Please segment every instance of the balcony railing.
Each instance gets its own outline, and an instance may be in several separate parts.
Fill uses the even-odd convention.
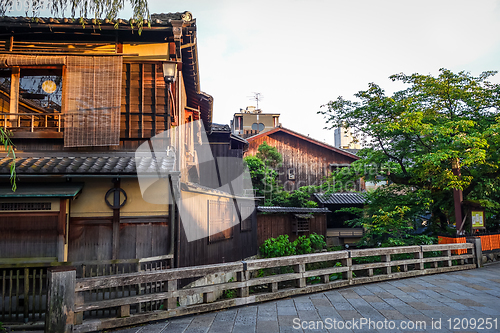
[[[7,130],[27,129],[31,132],[39,130],[45,130],[49,129],[57,132],[61,132],[63,115],[62,113],[0,113],[0,126]]]

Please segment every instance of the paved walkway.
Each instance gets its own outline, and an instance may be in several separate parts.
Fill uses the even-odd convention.
[[[132,328],[115,331],[119,333],[192,333],[232,332],[236,333],[279,332],[406,332],[422,331],[443,332],[500,332],[500,263],[494,263],[485,268],[376,283],[339,289],[236,308],[210,313],[183,317]]]

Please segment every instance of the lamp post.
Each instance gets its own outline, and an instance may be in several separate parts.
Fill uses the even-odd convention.
[[[166,83],[172,83],[176,81],[177,73],[177,62],[163,62],[163,71],[164,79]]]

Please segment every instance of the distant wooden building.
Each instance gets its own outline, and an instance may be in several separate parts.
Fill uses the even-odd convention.
[[[337,212],[339,209],[352,207],[363,208],[365,204],[365,199],[361,194],[357,193],[341,192],[343,193],[322,194],[318,193],[314,194],[314,198],[318,203],[319,207],[327,208],[329,212],[327,215],[327,241],[332,245],[341,245],[354,243],[360,240],[364,233],[363,227],[353,227],[345,222],[355,218],[358,216],[345,212]]]
[[[271,130],[260,134],[248,137],[249,147],[244,156],[256,155],[259,146],[265,141],[269,145],[277,148],[278,152],[283,156],[283,163],[278,169],[279,175],[279,179],[285,190],[290,191],[298,189],[302,186],[315,185],[320,185],[330,173],[332,169],[346,166],[360,158],[343,150],[282,127],[276,127]]]
[[[330,212],[327,208],[314,208],[292,207],[275,207],[259,206],[257,209],[257,240],[259,248],[268,238],[275,238],[281,235],[288,235],[290,241],[294,241],[299,237],[303,235],[308,235],[314,233],[326,237],[327,233],[326,214]]]
[[[33,258],[62,261],[75,261],[140,258],[173,254],[178,267],[238,260],[256,254],[256,215],[252,212],[242,227],[233,223],[243,210],[254,212],[254,200],[217,189],[225,179],[201,179],[203,168],[198,163],[201,146],[209,144],[216,156],[232,156],[241,159],[246,141],[230,135],[220,139],[217,128],[212,127],[213,98],[200,90],[198,63],[196,21],[189,12],[164,14],[152,14],[151,27],[145,24],[141,34],[126,20],[96,23],[91,20],[52,19],[33,22],[30,18],[0,17],[0,126],[13,132],[12,140],[16,147],[17,192],[12,192],[8,184],[10,158],[0,151],[0,176],[3,182],[0,192],[0,258]],[[224,230],[189,242],[184,223],[171,199],[172,195],[190,202],[183,208],[205,233],[215,230]],[[137,176],[138,172],[157,178],[153,185],[142,189]],[[172,129],[164,138],[161,148],[155,147],[157,135]],[[136,156],[135,151],[143,144],[153,149]],[[214,138],[210,143],[200,140],[202,132]],[[170,175],[160,178],[158,168]],[[236,199],[241,207],[235,208]]]

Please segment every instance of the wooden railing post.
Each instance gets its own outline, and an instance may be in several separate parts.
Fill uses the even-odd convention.
[[[477,268],[480,268],[482,263],[482,251],[481,238],[479,237],[472,237],[467,239],[467,243],[471,243],[475,246],[472,248],[472,252],[474,256],[474,260]]]
[[[246,270],[246,262],[243,261],[244,266],[244,270],[240,272],[237,272],[237,281],[240,282],[244,282],[248,280],[249,278],[249,271]],[[248,297],[249,295],[249,287],[247,286],[239,288],[238,287],[237,293],[238,297]]]
[[[391,261],[391,254],[386,254],[388,255],[381,255],[381,261],[384,262],[390,263]],[[385,272],[385,274],[391,274],[391,267],[390,265],[383,268],[382,269],[383,272]]]
[[[444,266],[449,267],[453,266],[452,265],[451,254],[451,250],[446,250],[442,251],[442,255],[443,253],[447,258],[444,262]]]
[[[45,332],[56,333],[68,333],[72,332],[74,323],[75,295],[76,271],[75,267],[69,267],[59,266],[59,267],[50,267],[47,272],[48,287],[47,294],[47,307],[45,319]]]
[[[167,310],[175,309],[177,306],[177,297],[170,297],[164,301],[164,308]],[[172,292],[177,290],[177,280],[168,280],[167,283],[167,291]]]
[[[298,265],[294,265],[294,272],[297,273],[304,273],[305,271],[305,264],[296,264]],[[306,286],[306,278],[298,278],[300,279],[296,279],[296,287],[298,288],[302,288]]]
[[[422,260],[423,258],[423,251],[422,246],[420,246],[420,250],[419,252],[415,252],[414,257],[416,259],[420,259],[418,263],[415,264],[415,269],[422,270],[424,269],[424,264]]]
[[[342,273],[342,278],[349,281],[349,283],[351,283],[352,277],[352,262],[351,251],[348,251],[349,255],[349,258],[343,259],[341,259],[341,262],[342,266],[350,268],[349,269],[349,270],[345,272]]]

